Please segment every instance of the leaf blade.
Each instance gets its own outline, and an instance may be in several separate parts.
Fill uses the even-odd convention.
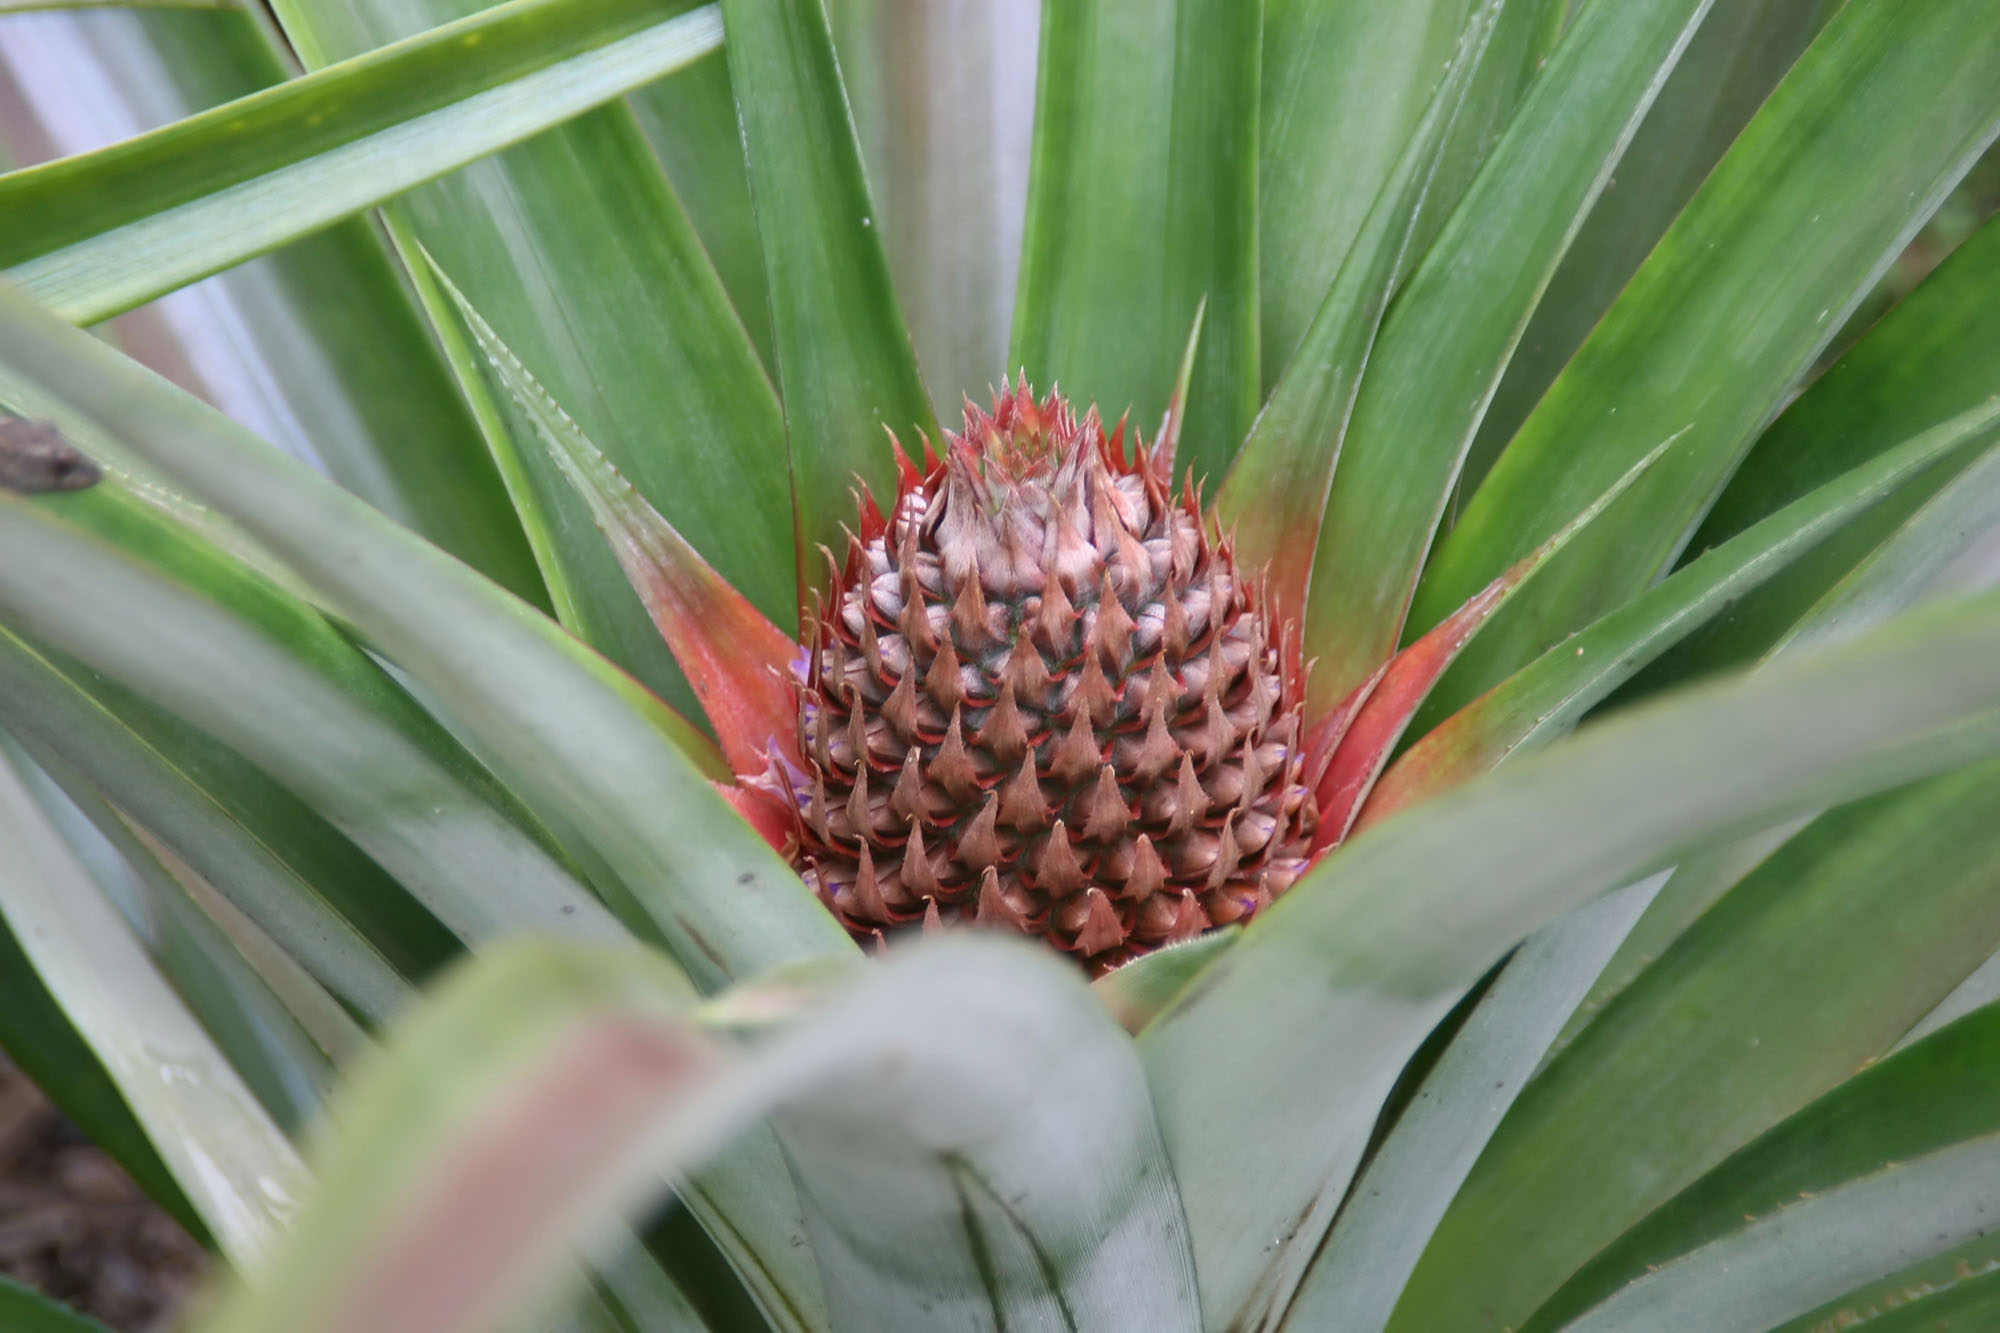
[[[755,832],[729,814],[709,783],[668,737],[673,722],[655,700],[554,625],[327,483],[161,385],[110,351],[14,298],[0,293],[0,361],[65,401],[90,404],[85,416],[245,526],[304,573],[371,642],[431,689],[459,723],[502,761],[522,792],[583,833],[638,898],[636,927],[664,936],[694,977],[707,983],[791,959],[853,950],[847,936]]]
[[[1019,1318],[1039,1313],[1052,1276],[1074,1318],[1095,1327],[1133,1313],[1149,1327],[1193,1329],[1192,1269],[1173,1262],[1177,1226],[1137,1062],[1123,1036],[1062,963],[1018,945],[965,938],[918,949],[813,1000],[819,1012],[744,1055],[721,1049],[689,1020],[688,997],[645,951],[520,942],[474,965],[399,1040],[400,1057],[359,1090],[346,1118],[357,1138],[267,1284],[238,1297],[216,1328],[264,1328],[275,1311],[312,1311],[316,1328],[456,1328],[481,1294],[461,1287],[411,1320],[385,1292],[415,1293],[424,1266],[398,1265],[397,1250],[464,1242],[465,1194],[437,1188],[482,1158],[466,1142],[563,1142],[562,1155],[526,1153],[526,1177],[485,1198],[489,1213],[562,1225],[488,1230],[467,1267],[503,1273],[547,1256],[608,1200],[658,1189],[661,1164],[686,1169],[746,1124],[777,1110],[809,1180],[829,1185],[823,1137],[893,1177],[871,1187],[902,1197],[899,1231],[963,1234],[952,1163],[997,1184],[1015,1216],[1048,1245],[1053,1270],[995,1252],[997,1285],[982,1280],[962,1249],[959,1270],[941,1275],[877,1243],[859,1259],[889,1283],[916,1276],[915,1289],[858,1292],[850,1266],[829,1260],[836,1313],[882,1328],[917,1314],[917,1294],[945,1321],[961,1310]],[[818,1194],[826,1226],[848,1221],[866,1202]],[[876,1020],[887,1011],[929,1016],[899,1033]],[[1023,1099],[1043,1099],[1044,1115],[1007,1114]],[[1049,1058],[1078,1042],[1090,1059]],[[1093,1128],[1079,1105],[1111,1122]],[[411,1170],[441,1146],[444,1160]],[[380,1216],[404,1219],[386,1237]]]
[[[1883,630],[1846,648],[1630,712],[1375,827],[1343,846],[1263,914],[1140,1038],[1189,1215],[1210,1322],[1254,1314],[1285,1298],[1345,1185],[1398,1068],[1449,1004],[1514,940],[1598,892],[1672,857],[1683,839],[1714,836],[1985,756],[2000,737],[1988,711],[2000,701],[1975,680],[1983,654],[2000,649],[2000,603],[1988,599]],[[1247,1005],[1269,1016],[1255,1044],[1229,1016]],[[1992,629],[1995,642],[1944,649],[1941,636],[1982,635]],[[1915,714],[1918,672],[1935,713]],[[1236,1125],[1224,1149],[1203,1126]],[[1718,768],[1696,734],[1733,760]],[[1292,1242],[1268,1254],[1268,1237],[1291,1234]],[[1312,1137],[1298,1131],[1298,1116],[1317,1127]]]
[[[905,439],[914,432],[937,438],[938,428],[895,295],[823,7],[808,0],[724,0],[731,79],[737,94],[752,196],[763,244],[793,480],[799,596],[818,584],[819,544],[842,550],[841,520],[854,511],[848,497],[856,479],[876,498],[895,494],[896,471],[885,430]]]
[[[1995,406],[1973,409],[1830,482],[1704,556],[1514,674],[1475,701],[1430,727],[1421,713],[1416,725],[1424,734],[1386,774],[1361,815],[1364,822],[1412,804],[1494,766],[1523,747],[1545,742],[1573,726],[1592,706],[1687,634],[1799,558],[1908,486],[1921,486],[1924,470],[1982,436],[2000,412]]]
[[[10,760],[0,757],[0,820],[6,825],[8,856],[0,861],[0,895],[10,926],[68,1015],[92,1045],[189,1197],[232,1260],[245,1263],[274,1241],[283,1229],[286,1210],[305,1194],[306,1178],[296,1155],[160,976],[63,840],[39,810]]]
[[[1309,689],[1323,708],[1347,694],[1389,656],[1400,639],[1423,561],[1465,450],[1533,306],[1660,84],[1709,7],[1701,0],[1653,0],[1638,4],[1587,7],[1570,29],[1384,321],[1355,405],[1322,518],[1305,621],[1306,644],[1318,662]],[[1588,502],[1581,498],[1518,548],[1523,553]],[[1678,430],[1678,422],[1655,434],[1648,447]],[[1454,607],[1499,571],[1497,563]],[[1447,610],[1423,617],[1422,628],[1440,621]]]
[[[85,158],[59,161],[0,179],[0,203],[40,220],[0,253],[13,279],[74,322],[93,322],[345,217],[567,118],[712,49],[721,37],[712,10],[647,25],[643,16],[595,8],[601,28],[564,15],[560,1],[530,0],[494,16],[265,91]],[[536,68],[567,45],[580,50],[561,66]],[[494,53],[492,66],[466,65],[459,52]],[[449,68],[459,76],[440,85],[438,73]]]
[[[1618,543],[1595,536],[1578,544],[1482,635],[1447,682],[1446,697],[1461,700],[1588,619],[1634,594],[1673,556],[1750,438],[1839,325],[1835,314],[1848,309],[2000,127],[2000,100],[1986,74],[2000,53],[2000,35],[1980,5],[1933,7],[1914,25],[1893,5],[1868,0],[1842,8],[1719,164],[1501,458],[1426,572],[1415,622],[1429,623],[1507,549],[1526,549],[1534,529],[1565,509],[1666,420],[1693,431],[1622,508]],[[1855,197],[1846,185],[1863,170],[1880,188]]]

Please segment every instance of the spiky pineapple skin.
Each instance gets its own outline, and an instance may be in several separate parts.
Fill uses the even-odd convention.
[[[1105,431],[1094,409],[1079,419],[1057,394],[1038,401],[1025,385],[999,394],[990,413],[968,404],[965,427],[922,472],[909,464],[887,518],[870,506],[829,598],[810,617],[798,693],[801,772],[787,780],[799,814],[793,859],[830,909],[864,941],[912,924],[960,920],[1041,936],[1100,973],[1150,949],[1253,914],[1292,884],[1308,858],[1316,809],[1302,778],[1300,682],[1265,618],[1258,588],[1237,569],[1228,543],[1204,525],[1194,496],[1170,492],[1170,462]]]

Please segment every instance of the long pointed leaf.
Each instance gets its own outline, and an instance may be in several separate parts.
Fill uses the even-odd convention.
[[[1258,155],[1264,0],[1177,0],[1168,171],[1163,219],[1168,231],[1164,273],[1166,316],[1171,321],[1199,308],[1205,331],[1183,407],[1185,417],[1176,466],[1201,478],[1220,475],[1239,446],[1261,402],[1258,223]]]
[[[11,764],[0,756],[0,848],[0,909],[51,991],[96,1051],[187,1194],[233,1262],[255,1258],[275,1240],[305,1193],[307,1181],[296,1155],[154,968],[126,926],[37,806]]]
[[[1501,0],[1491,0],[1474,11],[1444,75],[1306,329],[1300,344],[1231,465],[1215,500],[1218,517],[1235,531],[1239,558],[1247,568],[1264,567],[1270,596],[1281,618],[1303,623],[1312,564],[1282,555],[1318,543],[1325,503],[1364,368],[1389,299],[1413,258],[1410,244],[1439,165],[1439,156],[1464,104],[1488,44]],[[1348,12],[1329,7],[1327,12],[1388,13],[1388,7],[1358,7]]]
[[[1616,176],[1597,201],[1536,308],[1470,450],[1458,488],[1467,497],[1587,335],[1793,61],[1839,7],[1842,0],[1737,0],[1715,6],[1668,78],[1622,159]]]
[[[797,717],[787,673],[799,647],[726,582],[616,470],[441,271],[433,268],[504,385],[589,508],[597,526],[680,665],[718,736],[730,768],[739,775],[762,772],[773,738],[789,737]]]
[[[0,1048],[21,1071],[158,1205],[194,1237],[212,1243],[198,1213],[188,1201],[97,1055],[44,983],[6,922],[0,919]]]
[[[1077,399],[1097,402],[1114,420],[1129,407],[1142,422],[1158,419],[1170,392],[1178,337],[1194,315],[1194,299],[1181,311],[1168,310],[1165,276],[1170,228],[1164,205],[1172,174],[1173,89],[1179,3],[1169,6],[1150,0],[1084,0],[1044,8],[1028,197],[1008,365],[1043,383],[1055,381]]]
[[[1343,264],[1351,265],[1370,210],[1379,209],[1425,113],[1475,5],[1473,0],[1417,0],[1395,5],[1332,5],[1300,0],[1266,0],[1260,141],[1261,332],[1265,382],[1274,383],[1293,355]]]
[[[1895,443],[1913,422],[1940,420],[1986,402],[2000,387],[2000,225],[1988,224],[1965,244],[1815,383],[1759,438],[1689,546],[1697,552],[1719,543],[1810,489],[1817,482],[1875,456]],[[1717,669],[1754,660],[1958,471],[1947,465],[1933,471],[1734,609],[1634,683],[1631,694],[1651,690]]]
[[[358,218],[175,293],[121,320],[111,336],[146,356],[274,443],[311,456],[344,485],[530,600],[545,597],[525,540],[477,430],[376,229]],[[24,133],[42,132],[52,156],[88,152],[278,83],[291,73],[263,22],[247,9],[231,9],[198,18],[107,12],[12,22],[0,29],[0,55],[23,102],[22,119],[0,123],[0,134],[28,161],[41,153],[19,141]]]
[[[1285,1317],[1299,1329],[1380,1329],[1385,1325],[1432,1232],[1515,1095],[1532,1074],[1566,1012],[1582,995],[1645,901],[1643,886],[1632,886],[1557,922],[1523,943],[1472,1012],[1366,1167]]]
[[[18,737],[34,737],[62,754],[135,820],[171,838],[176,851],[360,1014],[383,1021],[412,995],[411,983],[451,945],[436,923],[411,905],[402,891],[350,847],[342,856],[332,830],[316,831],[309,811],[271,799],[269,778],[156,719],[152,738],[128,725],[136,701],[126,698],[123,716],[52,662],[0,630],[0,718]],[[358,905],[363,913],[358,923],[346,914]]]
[[[110,149],[0,178],[0,208],[35,220],[35,226],[10,231],[0,259],[15,281],[69,319],[87,324],[292,240],[560,122],[712,50],[721,35],[713,10],[660,19],[657,6],[636,0],[518,0],[501,11],[257,94]]]
[[[631,93],[627,101],[660,159],[736,310],[767,368],[776,365],[768,291],[726,58],[719,53],[696,61],[673,76]]]
[[[1682,443],[1620,509],[1618,521],[1578,543],[1481,635],[1445,684],[1450,699],[1475,695],[1564,635],[1636,594],[1674,557],[1744,449],[1885,265],[2000,129],[2000,85],[1990,75],[2000,56],[2000,29],[1981,0],[1953,0],[1912,14],[1894,0],[1858,0],[1843,7],[1731,149],[1509,446],[1426,572],[1415,624],[1430,624],[1531,542],[1534,527],[1573,507],[1640,449],[1672,430],[1692,428]],[[1867,192],[1849,188],[1859,172],[1872,182]]]
[[[507,764],[524,789],[588,836],[627,887],[644,894],[638,905],[694,977],[706,984],[801,956],[848,952],[852,942],[759,836],[734,816],[666,734],[658,703],[551,623],[343,493],[166,388],[109,350],[13,299],[0,299],[0,361],[87,409],[110,433],[250,529],[342,607],[350,621],[436,695],[457,721]],[[548,894],[543,910],[558,913],[560,899]],[[140,651],[120,637],[121,651]]]
[[[87,400],[108,431],[239,519],[253,518],[259,534],[353,612],[349,617],[439,698],[485,752],[504,762],[519,791],[589,843],[611,875],[598,880],[630,930],[669,943],[695,975],[714,984],[729,973],[797,957],[851,952],[852,941],[754,831],[735,817],[671,737],[680,722],[628,678],[541,616],[321,479],[161,384],[102,345],[12,298],[0,294],[0,371],[33,379],[61,401]],[[791,1327],[810,1327],[817,1279],[792,1240],[798,1228],[783,1164],[769,1141],[730,1153],[704,1183],[698,1208],[744,1271],[766,1298],[800,1314]],[[522,898],[521,915],[501,924],[545,919],[558,934],[607,929],[595,902],[511,876],[488,882],[468,876],[462,863],[444,880],[443,892],[490,894],[496,883]],[[414,822],[425,848],[436,849],[434,802],[397,810]],[[367,735],[374,721],[312,712],[313,722],[339,735]],[[454,837],[482,828],[483,815],[441,826]],[[143,647],[100,625],[121,652],[143,655]],[[225,737],[247,720],[232,713],[216,723]],[[371,777],[363,789],[371,801],[390,795]],[[303,760],[287,755],[266,759],[280,769]],[[244,734],[246,747],[276,743]],[[211,679],[202,706],[216,705]]]
[[[265,1111],[288,1137],[297,1134],[318,1111],[334,1076],[330,1054],[316,1042],[154,852],[116,812],[52,751],[17,746],[9,753],[39,804],[110,902],[126,920],[159,971]]]
[[[475,940],[526,928],[611,938],[619,928],[549,849],[492,800],[491,779],[374,664],[315,614],[226,562],[108,484],[49,505],[0,493],[0,603],[13,627],[63,649],[206,730],[312,801],[462,937]],[[272,463],[297,466],[266,449]]]
[[[1516,1327],[1587,1260],[1657,1205],[1738,1148],[1881,1054],[2000,944],[2000,905],[1990,892],[2000,769],[1989,762],[1843,808],[1818,819],[1737,885],[1586,1026],[1522,1095],[1438,1229],[1391,1329],[1455,1327],[1481,1319]],[[1500,1215],[1538,1219],[1503,1257],[1486,1240]]]
[[[1323,704],[1342,698],[1388,658],[1402,634],[1407,608],[1461,459],[1534,304],[1663,79],[1708,8],[1707,0],[1638,0],[1590,7],[1581,12],[1383,323],[1350,422],[1320,528],[1305,626],[1305,656],[1318,659],[1310,689]],[[1560,514],[1544,519],[1536,542],[1588,503],[1580,495]],[[1504,567],[1502,561],[1459,594],[1456,607]],[[1648,448],[1686,424],[1677,421],[1655,432]],[[1449,610],[1426,616],[1421,627],[1437,623]]]
[[[1769,1333],[1815,1333],[1828,1327],[1865,1326],[1870,1333],[1933,1333],[1940,1328],[1991,1326],[2000,1315],[2000,1248],[1990,1234],[1898,1271],[1892,1275],[1843,1294],[1840,1298],[1773,1329]]]
[[[1762,1333],[1793,1314],[1807,1311],[1862,1280],[1884,1277],[1918,1259],[1984,1236],[1991,1226],[1989,1213],[1995,1182],[2000,1180],[2000,1134],[1954,1146],[1913,1161],[1887,1163],[1878,1171],[1797,1203],[1635,1281],[1629,1288],[1567,1326],[1576,1333],[1664,1333],[1696,1325],[1720,1333]]]
[[[731,582],[778,624],[789,628],[795,599],[791,507],[782,468],[783,420],[773,388],[692,226],[629,109],[610,105],[397,199],[383,211],[390,233],[502,470],[564,623],[676,707],[692,711],[692,695],[579,499],[497,385],[416,247],[427,250],[620,470]],[[307,66],[318,67],[477,13],[483,0],[278,0],[273,7]],[[677,0],[648,12],[671,23],[708,23],[714,11],[691,11]]]
[[[1623,716],[1385,822],[1342,847],[1271,907],[1141,1037],[1190,1220],[1209,1322],[1252,1321],[1284,1304],[1353,1171],[1379,1107],[1404,1061],[1461,992],[1514,941],[1600,891],[1668,861],[1692,840],[1708,841],[1989,754],[2000,742],[1990,711],[2000,706],[2000,601],[1991,597],[1878,632],[1844,649],[1701,690]],[[1263,1014],[1255,1040],[1247,1039],[1239,1015]]]
[[[772,304],[772,321],[791,455],[800,593],[818,582],[819,543],[841,550],[841,524],[856,516],[851,493],[858,481],[879,498],[894,494],[895,468],[885,429],[907,440],[916,431],[936,438],[937,426],[896,301],[823,6],[815,0],[724,0],[729,59]]]
[[[1351,712],[1343,708],[1329,766],[1316,787],[1323,822],[1315,837],[1316,846],[1325,847],[1347,836],[1401,736],[1439,678],[1471,639],[1538,571],[1644,475],[1674,441],[1661,444],[1595,501],[1445,620],[1393,657],[1373,680]]]
[[[1379,818],[1490,769],[1523,747],[1544,743],[1571,729],[1586,711],[1680,639],[1865,514],[1910,486],[1921,486],[1927,468],[1989,434],[2000,404],[1976,409],[1919,436],[1798,499],[1537,659],[1477,700],[1430,728],[1416,723],[1423,736],[1384,777],[1363,814],[1364,821]]]
[[[1266,20],[1259,187],[1264,380],[1272,384],[1297,351],[1304,331],[1342,264],[1351,264],[1367,212],[1379,206],[1395,172],[1411,151],[1427,103],[1450,75],[1451,55],[1476,11],[1476,0],[1414,0],[1392,5],[1332,5],[1303,0],[1269,0]],[[1510,0],[1493,40],[1493,58],[1479,77],[1438,169],[1437,186],[1419,222],[1414,252],[1421,254],[1458,199],[1548,55],[1568,8],[1561,0]]]
[[[1994,1086],[1996,1041],[2000,1041],[2000,1010],[1988,1009],[1889,1059],[1868,1067],[1738,1152],[1623,1235],[1537,1313],[1533,1328],[1557,1328],[1658,1264],[1744,1230],[1746,1219],[1770,1216],[1892,1162],[1916,1159],[2000,1130],[1994,1113],[2000,1102]]]
[[[1034,88],[1034,3],[945,0],[840,0],[830,8],[843,75],[896,284],[935,406],[950,421],[965,396],[981,402],[1007,367],[1007,344],[1018,261]]]

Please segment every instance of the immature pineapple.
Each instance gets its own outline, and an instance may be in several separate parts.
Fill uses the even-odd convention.
[[[1041,935],[1102,971],[1144,949],[1247,917],[1289,886],[1304,869],[1317,814],[1303,769],[1300,673],[1287,667],[1256,582],[1202,518],[1192,491],[1171,491],[1172,445],[1125,454],[1123,426],[1107,435],[1094,408],[1080,419],[1059,393],[1038,401],[1026,383],[1000,391],[991,414],[968,404],[964,429],[923,472],[907,464],[888,518],[873,510],[852,545],[826,612],[812,618],[800,692],[797,862],[829,906],[859,936],[917,920],[960,919]]]

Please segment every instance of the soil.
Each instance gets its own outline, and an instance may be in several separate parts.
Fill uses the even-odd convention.
[[[184,1302],[202,1282],[211,1264],[201,1248],[167,1215],[152,1204],[108,1156],[90,1144],[4,1057],[0,1057],[0,1273],[53,1297],[123,1333],[166,1333]]]

